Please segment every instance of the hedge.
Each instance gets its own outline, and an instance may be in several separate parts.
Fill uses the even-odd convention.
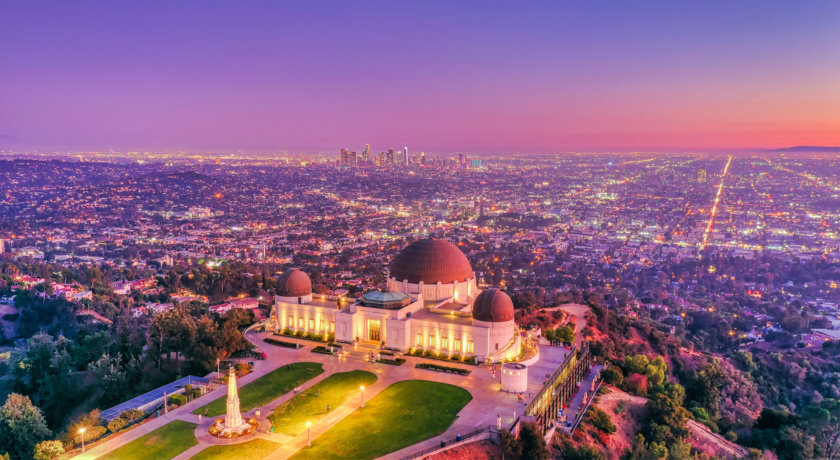
[[[438,353],[432,350],[421,350],[410,350],[404,354],[408,354],[407,355],[443,361],[457,362],[465,364],[477,365],[476,358],[475,356],[466,357],[462,360],[460,355],[456,354],[451,357]]]
[[[139,409],[129,409],[131,410],[124,411],[120,413],[119,417],[130,421],[134,421],[141,418],[147,414],[145,412]]]
[[[274,345],[289,348],[298,348],[298,344],[284,341],[272,338],[268,337],[270,338],[263,338],[264,342]]]
[[[100,438],[108,432],[107,428],[103,426],[92,426],[94,427],[87,428],[84,433],[84,439],[86,443],[92,442]],[[80,446],[82,441],[82,435],[78,434],[73,438],[75,445]]]
[[[168,397],[168,401],[170,405],[174,404],[175,405],[181,406],[187,403],[187,398],[185,395],[181,394],[173,394]]]
[[[441,372],[454,373],[462,375],[467,375],[471,372],[469,370],[460,368],[445,366],[435,364],[427,363],[420,363],[415,365],[416,368],[418,368]]]
[[[391,359],[381,358],[377,360],[376,361],[376,362],[399,366],[406,362],[406,360],[402,358]]]
[[[112,419],[107,425],[108,430],[114,433],[119,431],[132,423],[129,420],[119,417],[118,418]]]
[[[314,347],[311,351],[317,353],[332,355],[333,353],[327,348],[323,346],[316,346],[318,347]]]

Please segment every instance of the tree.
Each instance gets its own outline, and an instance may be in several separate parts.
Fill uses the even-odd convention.
[[[569,343],[573,343],[575,339],[575,335],[574,330],[571,326],[567,325],[557,329],[555,335],[556,340]]]
[[[96,362],[92,363],[89,368],[95,375],[98,383],[102,385],[104,392],[101,403],[108,404],[122,400],[125,395],[129,392],[129,386],[125,371],[120,367],[121,356],[117,355],[114,359],[108,354],[103,354]]]
[[[239,328],[243,328],[247,327],[251,325],[255,322],[255,316],[253,311],[239,308],[235,308],[226,312],[222,317],[223,320],[234,320],[237,324]]]
[[[34,459],[37,460],[51,460],[65,453],[64,444],[58,440],[47,440],[41,442],[36,445]]]
[[[610,365],[605,369],[601,371],[601,376],[604,382],[612,385],[621,386],[624,380],[624,376],[620,368],[614,365]]]
[[[41,411],[37,406],[33,405],[29,397],[15,393],[11,393],[4,404],[0,409],[0,451],[7,451],[12,459],[27,459],[32,458],[36,444],[48,438],[51,434]]]
[[[541,434],[537,426],[533,423],[523,422],[520,427],[519,440],[521,447],[521,454],[524,459],[544,460],[550,458],[550,453],[548,449],[544,438]]]
[[[817,404],[811,405],[804,411],[803,416],[806,426],[816,437],[822,454],[829,460],[835,460],[840,454],[840,401],[833,399],[824,399]]]

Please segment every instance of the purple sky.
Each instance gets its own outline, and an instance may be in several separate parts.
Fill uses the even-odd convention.
[[[714,149],[800,145],[840,145],[840,2],[706,1],[615,2],[409,1],[356,2],[206,1],[0,1],[0,149],[136,149],[336,151],[345,145],[359,150],[367,142],[377,151],[390,146],[437,152],[526,152]]]

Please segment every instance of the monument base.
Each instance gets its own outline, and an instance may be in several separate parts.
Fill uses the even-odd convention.
[[[248,435],[257,429],[258,423],[255,418],[251,418],[247,422],[235,427],[230,427],[224,426],[224,422],[222,418],[209,427],[208,431],[212,436],[222,438],[234,438]]]

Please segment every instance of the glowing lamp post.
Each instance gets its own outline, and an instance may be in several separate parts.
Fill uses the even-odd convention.
[[[364,391],[365,387],[364,386],[360,386],[361,394],[361,407],[365,407],[364,398]]]
[[[84,452],[85,452],[85,437],[84,439],[85,428],[81,428],[79,429],[79,433],[81,436],[81,445],[82,443],[81,451]]]
[[[311,422],[307,421],[306,423],[307,429],[307,446],[310,447],[311,447]]]

